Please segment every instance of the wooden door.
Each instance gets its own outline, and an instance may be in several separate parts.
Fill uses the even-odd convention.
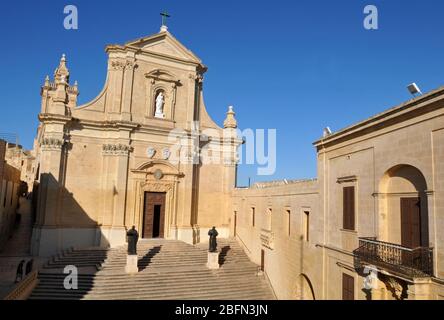
[[[264,272],[265,270],[265,252],[262,248],[261,253],[261,271]]]
[[[354,277],[344,273],[342,276],[342,299],[345,300],[354,300]]]
[[[421,222],[420,199],[418,198],[401,198],[401,245],[410,248],[416,248],[421,246]]]
[[[160,193],[146,192],[144,199],[144,210],[143,233],[142,231],[143,238],[164,238],[165,218],[165,213],[166,193]]]

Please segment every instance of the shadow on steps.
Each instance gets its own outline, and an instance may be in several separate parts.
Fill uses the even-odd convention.
[[[227,245],[223,247],[222,248],[219,255],[219,262],[220,266],[224,265],[228,253],[231,249],[232,248],[228,245]]]
[[[139,272],[140,272],[146,269],[150,263],[153,257],[161,251],[162,245],[160,245],[152,248],[140,259],[138,260],[138,264]]]

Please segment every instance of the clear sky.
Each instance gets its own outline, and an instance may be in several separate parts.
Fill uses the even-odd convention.
[[[277,128],[277,171],[273,176],[255,177],[255,166],[241,166],[239,176],[240,184],[246,184],[250,175],[252,180],[291,179],[316,177],[316,154],[312,142],[320,138],[324,127],[329,126],[334,131],[410,99],[405,85],[416,81],[425,93],[444,84],[444,18],[444,2],[440,0],[405,0],[371,1],[349,0],[272,1],[144,0],[108,1],[19,0],[0,2],[0,107],[0,133],[18,133],[21,144],[30,149],[38,125],[37,116],[40,109],[39,91],[46,75],[52,75],[62,54],[66,52],[72,80],[78,80],[81,93],[79,102],[84,103],[95,97],[103,87],[107,67],[104,49],[106,44],[119,43],[158,32],[160,24],[160,11],[167,10],[172,16],[168,23],[170,32],[203,60],[209,68],[205,78],[204,91],[208,113],[221,125],[228,105],[234,105],[240,128]],[[79,12],[79,29],[75,31],[63,29],[63,8],[69,4],[77,5]],[[379,11],[379,30],[368,31],[363,27],[364,7],[369,4],[376,5]]]

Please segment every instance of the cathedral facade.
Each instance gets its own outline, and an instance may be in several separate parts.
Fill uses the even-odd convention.
[[[201,241],[201,229],[205,240],[208,229],[215,225],[222,237],[229,237],[231,217],[227,215],[231,190],[235,184],[237,147],[243,142],[236,137],[237,125],[232,108],[228,110],[224,126],[220,127],[208,116],[203,99],[203,76],[207,69],[200,59],[175,39],[164,25],[159,33],[120,45],[111,45],[106,48],[108,59],[107,80],[101,93],[91,102],[77,106],[79,91],[77,83],[71,84],[66,57],[62,57],[52,80],[48,76],[41,90],[42,100],[38,133],[35,144],[35,151],[39,165],[38,198],[32,240],[32,253],[42,256],[50,255],[67,248],[91,246],[114,247],[126,243],[126,231],[134,225],[143,238],[156,238],[177,239],[193,244]],[[199,157],[203,152],[207,157],[205,162]]]

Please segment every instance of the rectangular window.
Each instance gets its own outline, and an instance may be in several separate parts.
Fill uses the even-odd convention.
[[[251,211],[252,227],[255,227],[255,207],[253,207],[252,206]]]
[[[304,231],[304,239],[307,243],[309,241],[310,233],[309,235],[310,221],[309,217],[310,213],[309,211],[304,211],[304,221],[303,225]]]
[[[291,211],[289,210],[284,211],[286,212],[286,218],[287,232],[288,236],[291,236]]]
[[[354,277],[350,276],[350,275],[343,273],[342,278],[342,300],[354,300]]]
[[[349,187],[344,187],[343,190],[343,229],[350,230],[355,230],[355,188],[356,187],[353,186]]]
[[[273,209],[269,208],[266,211],[266,222],[265,220],[266,224],[265,229],[269,231],[273,230],[272,229],[272,210]]]

